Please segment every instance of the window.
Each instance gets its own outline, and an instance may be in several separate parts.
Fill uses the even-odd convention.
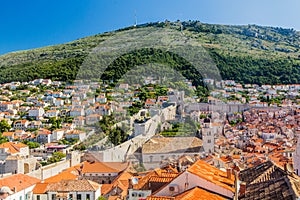
[[[143,193],[139,193],[138,197],[139,196],[140,197],[144,197],[144,194]]]
[[[90,200],[90,194],[86,194],[86,200]]]
[[[76,198],[78,199],[76,200],[81,200],[81,194],[77,194]]]
[[[208,139],[207,143],[211,143],[211,141],[212,140]]]
[[[55,200],[56,198],[56,194],[52,194],[51,197],[52,200]]]
[[[19,200],[22,200],[22,196],[21,197],[20,195]]]
[[[40,195],[37,195],[37,200],[40,200]]]
[[[69,200],[73,200],[73,194],[69,194]]]
[[[148,157],[150,158],[150,162],[153,162],[153,156]]]
[[[137,193],[133,192],[135,193],[132,193],[132,197],[137,197]]]

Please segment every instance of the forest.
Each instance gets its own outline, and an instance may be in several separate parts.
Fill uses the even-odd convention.
[[[181,31],[188,37],[195,38],[202,44],[217,66],[223,79],[233,79],[243,84],[250,83],[263,84],[267,83],[274,84],[280,84],[299,83],[300,79],[299,53],[300,41],[299,33],[292,29],[287,29],[275,27],[266,27],[254,25],[235,26],[208,24],[202,23],[198,21],[174,22],[160,22],[143,24],[136,27],[130,27],[107,33],[100,34],[80,39],[64,44],[30,50],[11,53],[0,56],[0,83],[16,81],[27,81],[39,78],[50,78],[54,80],[61,80],[71,82],[82,75],[97,80],[117,81],[127,72],[134,67],[144,65],[148,63],[158,63],[170,67],[192,82],[196,86],[202,86],[202,75],[197,71],[195,67],[181,57],[173,53],[159,49],[140,49],[121,56],[115,60],[110,64],[101,77],[94,76],[100,74],[100,69],[90,68],[80,69],[81,66],[90,51],[106,39],[117,33],[135,28],[142,28],[150,26],[161,28],[169,28]]]

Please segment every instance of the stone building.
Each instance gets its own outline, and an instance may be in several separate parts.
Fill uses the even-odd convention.
[[[10,173],[14,174],[21,173],[25,174],[34,171],[38,166],[37,161],[34,157],[30,157],[29,154],[29,147],[26,145],[22,143],[16,142],[7,142],[0,145],[0,157],[1,161],[0,166],[0,173],[3,174],[10,174]]]
[[[214,152],[215,136],[215,131],[212,127],[211,122],[211,120],[207,118],[208,119],[204,119],[204,123],[202,128],[201,130],[202,134],[203,146],[205,153],[207,153],[209,154]]]
[[[100,184],[111,184],[118,175],[123,171],[128,168],[129,164],[130,163],[112,162],[104,162],[106,163],[101,162],[97,162],[93,161],[94,162],[88,162],[86,161],[82,163],[78,169],[80,175],[80,179],[87,179],[96,182]]]
[[[155,136],[148,140],[142,147],[142,162],[146,169],[153,169],[159,167],[165,159],[177,159],[182,156],[185,155],[193,156],[198,155],[203,153],[202,148],[202,142],[199,138],[195,137],[171,137]]]

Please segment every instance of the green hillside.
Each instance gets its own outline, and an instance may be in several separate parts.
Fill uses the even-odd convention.
[[[188,21],[186,22],[161,22],[144,24],[136,27],[131,27],[113,32],[100,34],[80,39],[64,44],[11,53],[0,56],[0,82],[19,81],[26,81],[38,78],[50,78],[58,80],[72,80],[76,78],[77,72],[86,56],[97,46],[101,43],[117,33],[134,28],[142,29],[148,26],[157,27],[182,31],[187,36],[193,38],[207,50],[219,68],[223,79],[233,79],[243,83],[257,83],[261,84],[268,83],[300,83],[300,64],[299,57],[300,37],[299,32],[292,29],[286,29],[253,25],[237,26],[205,24],[197,21]],[[152,61],[149,57],[149,50],[141,50],[138,54],[134,52],[131,56],[126,55],[116,60],[106,73],[103,78],[109,79],[119,77],[120,74],[124,74],[127,65],[135,65]],[[151,51],[155,61],[159,60],[163,63],[170,64],[177,66],[179,70],[184,70],[178,66],[187,64],[168,52],[157,51]],[[196,77],[192,70],[190,71],[185,71],[186,76],[192,80]],[[143,55],[143,52],[147,52],[147,56]],[[133,54],[136,58],[132,59]]]

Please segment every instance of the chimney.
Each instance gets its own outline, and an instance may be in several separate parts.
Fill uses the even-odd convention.
[[[231,179],[232,171],[232,169],[231,168],[227,168],[226,170],[227,174],[227,178],[230,179]]]
[[[284,171],[287,172],[288,171],[287,167],[287,163],[285,163],[284,166]]]
[[[129,179],[128,180],[129,185],[128,183],[128,189],[133,189],[132,179],[131,178]]]
[[[246,183],[245,182],[241,182],[240,185],[239,192],[239,196],[245,194],[246,192]]]

